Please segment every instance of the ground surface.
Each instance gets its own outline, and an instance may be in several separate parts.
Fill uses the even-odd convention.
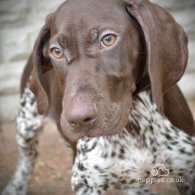
[[[71,169],[72,156],[71,153],[66,147],[62,139],[59,135],[54,125],[52,124],[47,124],[45,127],[43,132],[40,136],[40,141],[39,148],[40,154],[32,178],[27,195],[73,195],[70,185]],[[0,127],[0,192],[5,185],[8,181],[15,168],[18,152],[16,143],[15,138],[15,123],[9,124],[2,124]],[[161,184],[157,186],[152,187],[156,189],[160,192],[160,195],[176,195],[178,194],[173,184]],[[195,102],[189,104],[193,112],[195,119]],[[119,195],[121,193],[115,193],[115,194]],[[114,195],[114,193],[110,193],[110,194]]]

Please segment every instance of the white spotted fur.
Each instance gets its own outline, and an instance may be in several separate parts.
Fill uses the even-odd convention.
[[[125,129],[118,135],[93,138],[87,137],[79,140],[77,146],[78,155],[76,156],[75,163],[73,167],[72,188],[76,195],[93,195],[104,194],[105,190],[104,191],[103,186],[107,185],[108,189],[113,188],[124,190],[136,187],[140,187],[144,184],[139,182],[147,178],[152,178],[151,171],[156,164],[163,164],[168,170],[172,170],[171,175],[178,177],[182,174],[184,178],[189,176],[195,174],[195,148],[195,144],[191,137],[179,129],[173,126],[168,119],[157,111],[156,105],[152,103],[149,94],[146,92],[142,92],[133,102],[133,108],[129,116],[129,121],[139,127],[139,133],[135,133],[136,129],[132,128],[129,132]],[[119,157],[121,145],[124,149],[124,156],[122,159]],[[191,188],[188,193],[186,190],[185,194],[192,195]],[[181,148],[185,152],[183,153],[179,152]],[[112,152],[118,154],[112,157]],[[154,144],[156,148],[155,153],[153,150]],[[126,180],[125,184],[121,183],[122,180]],[[173,144],[171,143],[177,140],[177,144]],[[113,172],[117,177],[112,176]],[[166,137],[165,135],[169,136],[172,138]],[[182,194],[182,186],[180,190]],[[166,148],[171,146],[171,149]],[[148,171],[149,175],[146,174]]]

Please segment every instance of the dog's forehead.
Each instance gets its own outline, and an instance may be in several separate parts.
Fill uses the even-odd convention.
[[[61,28],[69,28],[69,27],[73,28],[74,27],[79,29],[79,31],[82,27],[87,28],[92,28],[95,26],[106,26],[110,27],[115,26],[115,27],[120,26],[125,26],[121,24],[129,20],[129,19],[128,15],[125,10],[125,7],[120,0],[106,0],[108,1],[102,0],[68,0],[62,4],[57,11],[55,15],[55,24],[57,29]]]

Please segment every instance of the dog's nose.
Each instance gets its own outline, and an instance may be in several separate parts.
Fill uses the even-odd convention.
[[[88,129],[93,127],[95,123],[97,116],[97,107],[95,103],[87,96],[83,95],[79,95],[79,96],[74,97],[72,101],[67,110],[67,119],[69,123],[73,128],[80,129]]]

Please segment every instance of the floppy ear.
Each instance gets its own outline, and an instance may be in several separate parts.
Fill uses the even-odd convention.
[[[49,90],[44,79],[44,73],[51,69],[51,63],[48,56],[47,55],[47,49],[46,49],[50,36],[50,32],[51,16],[53,15],[49,15],[46,19],[45,25],[42,28],[36,40],[33,51],[32,55],[29,60],[33,64],[32,77],[30,83],[30,88],[35,95],[37,100],[37,105],[38,111],[41,115],[42,114],[46,113],[48,110],[49,101],[48,90]]]
[[[144,87],[151,86],[152,93],[153,99],[157,105],[158,109],[162,112],[164,111],[163,96],[169,88],[173,86],[181,77],[186,67],[188,58],[187,40],[187,36],[183,30],[176,22],[170,14],[160,7],[158,5],[154,4],[147,0],[125,0],[126,9],[129,14],[136,22],[140,28],[142,32],[145,41],[146,53],[146,60],[145,69],[138,85],[139,90],[143,90]]]

